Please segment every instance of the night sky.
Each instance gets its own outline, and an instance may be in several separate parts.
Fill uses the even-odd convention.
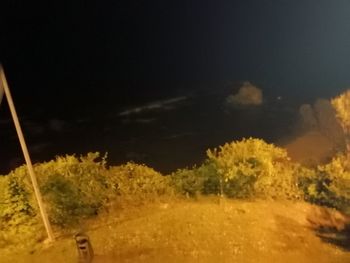
[[[179,96],[190,93],[207,83],[214,89],[221,89],[216,83],[250,81],[262,88],[266,95],[300,97],[307,99],[333,96],[350,86],[350,2],[346,0],[303,0],[289,1],[285,0],[197,1],[153,1],[131,0],[109,1],[49,1],[45,2],[6,0],[1,2],[0,33],[0,60],[4,67],[20,115],[30,115],[34,118],[43,120],[51,118],[78,118],[86,113],[96,116],[152,101]],[[6,118],[4,102],[0,108],[0,118]]]

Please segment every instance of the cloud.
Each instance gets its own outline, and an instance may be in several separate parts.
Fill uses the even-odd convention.
[[[127,124],[133,123],[142,124],[149,124],[153,123],[158,119],[154,118],[143,118],[131,119],[127,118],[122,120],[122,123]]]
[[[336,113],[329,100],[319,98],[312,104],[304,104],[299,107],[300,125],[296,131],[297,137],[290,141],[284,146],[287,150],[288,154],[293,160],[312,167],[323,163],[327,163],[336,153],[345,149],[345,135],[336,117]]]
[[[47,149],[51,144],[52,143],[45,142],[43,143],[31,144],[29,148],[30,148],[31,153],[40,153]]]
[[[25,121],[23,125],[24,125],[26,133],[27,132],[28,132],[33,135],[40,135],[45,133],[45,127],[42,125],[41,124],[30,121]]]
[[[172,109],[174,108],[174,104],[187,100],[188,98],[184,96],[180,96],[182,97],[177,97],[165,100],[152,102],[148,104],[138,107],[133,108],[123,111],[119,113],[119,116],[128,116],[132,115],[139,114],[146,111],[159,110],[159,109],[164,110]]]
[[[310,129],[314,129],[318,128],[318,124],[313,107],[309,104],[303,104],[299,109],[299,113],[301,117],[301,122],[302,128],[306,130]]]
[[[257,87],[249,82],[244,82],[242,86],[239,89],[238,93],[234,95],[231,95],[226,98],[226,102],[230,105],[237,106],[235,105],[250,106],[256,106],[261,105],[263,101],[263,97],[262,90]]]
[[[336,117],[336,113],[335,110],[331,104],[329,100],[323,99],[319,99],[315,102],[314,107],[315,114],[317,117],[318,121],[320,130],[337,145],[343,145],[344,143],[344,134],[343,130]]]
[[[342,147],[344,143],[344,134],[342,129],[339,123],[336,118],[336,113],[329,100],[323,99],[317,99],[313,106],[309,104],[303,104],[299,109],[299,113],[301,117],[302,126],[304,130],[317,130],[332,141],[336,145],[334,146]]]
[[[56,119],[51,119],[50,121],[49,119],[49,124],[48,124],[50,129],[53,131],[57,132],[61,132],[63,131],[66,124],[66,122],[62,120]]]

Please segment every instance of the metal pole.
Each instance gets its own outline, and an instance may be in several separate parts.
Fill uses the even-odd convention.
[[[51,226],[46,212],[43,203],[42,198],[34,171],[28,150],[25,141],[19,121],[8,85],[2,65],[0,63],[0,84],[4,90],[8,103],[14,123],[20,143],[23,152],[27,167],[31,180],[34,190],[35,195],[39,208],[44,225],[48,236],[49,242],[53,242],[54,238]]]
[[[4,92],[0,83],[0,106],[2,101],[2,100]]]

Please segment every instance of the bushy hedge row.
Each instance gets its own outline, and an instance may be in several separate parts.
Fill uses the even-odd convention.
[[[251,138],[226,144],[216,149],[207,151],[208,158],[202,166],[191,169],[181,169],[172,174],[171,178],[176,189],[187,196],[194,196],[198,194],[210,194],[223,195],[230,198],[265,198],[296,200],[304,200],[316,204],[335,208],[350,215],[350,164],[349,155],[340,154],[333,158],[330,163],[311,169],[290,161],[285,150],[258,139]]]
[[[79,223],[81,219],[87,218],[98,214],[102,209],[111,207],[111,204],[142,204],[156,201],[163,197],[169,198],[177,195],[191,197],[199,195],[221,195],[230,198],[267,198],[297,200],[304,199],[310,202],[333,207],[346,211],[350,203],[350,182],[349,159],[343,155],[339,155],[328,164],[313,170],[301,166],[290,161],[285,150],[258,139],[251,138],[226,144],[216,149],[207,151],[207,160],[200,166],[189,169],[181,169],[167,176],[163,176],[154,170],[146,166],[133,163],[112,167],[107,167],[106,156],[102,157],[97,153],[90,153],[83,157],[69,156],[59,157],[49,162],[36,164],[34,168],[51,223],[58,227],[68,228]],[[45,237],[29,177],[25,166],[21,166],[6,176],[0,176],[0,247],[19,240],[39,240]]]
[[[137,204],[155,199],[165,195],[169,196],[173,193],[169,178],[163,176],[152,169],[145,166],[132,163],[116,167],[107,168],[105,157],[101,158],[98,153],[90,153],[86,156],[78,157],[69,155],[44,163],[36,164],[34,168],[49,217],[51,223],[55,226],[62,228],[75,227],[81,220],[98,214],[100,210],[108,206],[112,203],[125,202]],[[1,194],[0,213],[0,246],[7,244],[11,241],[19,238],[37,240],[45,237],[29,176],[25,165],[11,172],[9,175],[0,177]]]
[[[190,196],[194,195],[197,193],[222,195],[232,198],[264,198],[287,199],[298,199],[302,198],[302,193],[298,186],[298,166],[290,161],[285,150],[266,143],[262,140],[249,138],[227,144],[216,149],[206,151],[208,158],[203,165],[197,168],[179,170],[171,176],[177,189]]]
[[[182,193],[192,197],[198,194],[210,194],[223,195],[230,198],[267,198],[297,200],[301,199],[316,204],[335,208],[350,215],[350,164],[349,155],[340,154],[333,158],[330,163],[311,169],[290,161],[285,150],[266,143],[262,140],[250,138],[230,143],[213,150],[207,150],[208,159],[202,166],[191,169],[182,169],[172,174],[172,179],[176,188]]]

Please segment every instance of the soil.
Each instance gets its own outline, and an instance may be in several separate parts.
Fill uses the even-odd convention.
[[[350,243],[345,233],[346,227],[335,229],[330,223],[325,228],[316,222],[318,217],[315,213],[319,208],[303,202],[251,201],[242,201],[213,198],[201,198],[197,200],[178,200],[120,210],[115,209],[89,222],[85,227],[85,232],[89,237],[95,254],[93,262],[248,262],[268,262],[329,263],[350,262],[350,253],[345,245]],[[74,239],[71,235],[57,237],[56,241],[48,246],[42,246],[29,252],[25,251],[0,251],[0,262],[50,262],[61,263],[78,262],[77,251]],[[331,216],[332,212],[326,214]]]

